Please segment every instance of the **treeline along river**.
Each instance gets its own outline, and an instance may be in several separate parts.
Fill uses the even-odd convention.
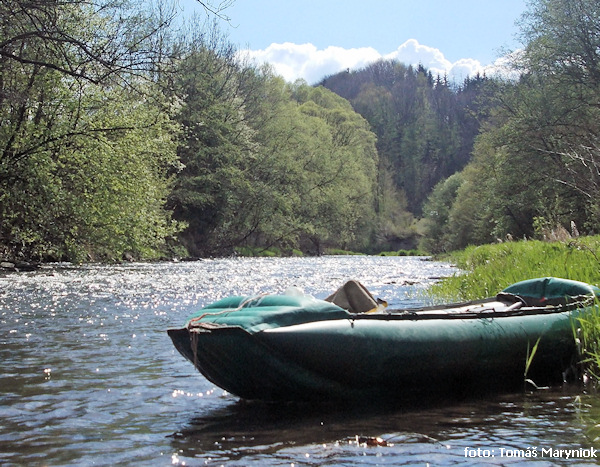
[[[372,401],[354,405],[318,407],[294,404],[264,404],[243,402],[211,384],[176,352],[164,330],[183,324],[190,313],[217,299],[233,294],[250,295],[266,292],[281,292],[293,285],[321,299],[351,277],[360,280],[377,296],[388,300],[393,308],[414,305],[424,302],[423,290],[435,279],[456,272],[450,265],[416,257],[337,257],[254,259],[222,259],[183,263],[72,266],[50,265],[34,272],[0,275],[0,465],[333,465],[474,464],[486,459],[498,464],[516,464],[530,457],[547,465],[595,463],[600,402],[577,387],[560,387],[545,391],[475,397],[471,400],[438,402],[417,407],[379,407]]]

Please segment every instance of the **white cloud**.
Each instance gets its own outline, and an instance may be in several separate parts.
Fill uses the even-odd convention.
[[[410,39],[401,45],[392,53],[385,55],[385,59],[393,59],[408,65],[416,65],[421,64],[435,75],[439,74],[443,74],[452,67],[452,63],[446,59],[441,51],[435,48],[419,44],[417,40]]]
[[[276,72],[288,81],[294,81],[299,78],[304,79],[311,84],[319,81],[326,76],[349,68],[354,69],[361,68],[381,58],[381,56],[375,49],[368,47],[356,49],[345,49],[340,47],[330,46],[323,50],[319,50],[312,44],[296,44],[287,42],[282,44],[273,43],[264,50],[246,51],[249,57],[259,63],[270,63]]]
[[[477,60],[470,58],[464,58],[454,62],[449,61],[440,49],[420,44],[416,39],[409,39],[392,52],[385,55],[370,47],[348,49],[332,46],[320,50],[312,44],[274,43],[263,50],[249,50],[241,52],[257,63],[270,63],[277,74],[281,75],[286,81],[292,82],[298,79],[304,79],[310,84],[314,84],[327,76],[348,69],[359,69],[380,59],[395,59],[402,63],[415,66],[421,64],[435,75],[447,75],[449,79],[460,83],[468,76],[474,76],[477,72],[481,73],[492,74],[505,72],[505,60],[499,59],[492,65],[483,65]]]
[[[472,59],[466,58],[468,59],[461,59],[456,62],[451,64],[450,68],[447,70],[447,75],[453,80],[457,82],[462,82],[468,76],[473,76],[479,73],[483,74],[486,70],[488,68],[483,66],[478,60]]]

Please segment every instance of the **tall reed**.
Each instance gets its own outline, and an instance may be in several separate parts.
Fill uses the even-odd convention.
[[[600,382],[600,300],[596,299],[595,306],[591,307],[586,313],[579,316],[574,324],[574,335],[579,353],[580,358],[581,370],[586,378],[591,378],[596,382]]]

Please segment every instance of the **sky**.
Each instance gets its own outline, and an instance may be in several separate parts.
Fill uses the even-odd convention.
[[[230,20],[219,20],[221,31],[227,34],[229,40],[258,64],[265,62],[270,63],[278,74],[290,82],[300,78],[312,85],[329,75],[345,70],[359,69],[379,59],[396,59],[402,63],[415,65],[422,64],[435,75],[446,75],[457,83],[478,72],[494,73],[501,67],[507,52],[519,50],[518,29],[516,23],[527,9],[527,0],[226,0],[230,5],[223,12]],[[179,0],[184,16],[204,12],[195,0]],[[212,0],[213,6],[224,0]]]

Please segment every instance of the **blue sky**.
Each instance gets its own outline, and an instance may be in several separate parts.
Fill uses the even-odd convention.
[[[359,68],[379,58],[393,58],[405,63],[422,64],[436,73],[447,74],[458,81],[478,71],[494,72],[506,50],[517,50],[520,45],[517,38],[518,28],[515,23],[526,10],[528,0],[270,0],[235,0],[224,12],[231,20],[221,22],[221,30],[229,35],[229,40],[257,61],[271,63],[277,72],[290,81],[301,78],[312,84],[327,75],[349,68]],[[202,9],[191,0],[180,0],[185,16]],[[213,0],[214,6],[221,0]]]

